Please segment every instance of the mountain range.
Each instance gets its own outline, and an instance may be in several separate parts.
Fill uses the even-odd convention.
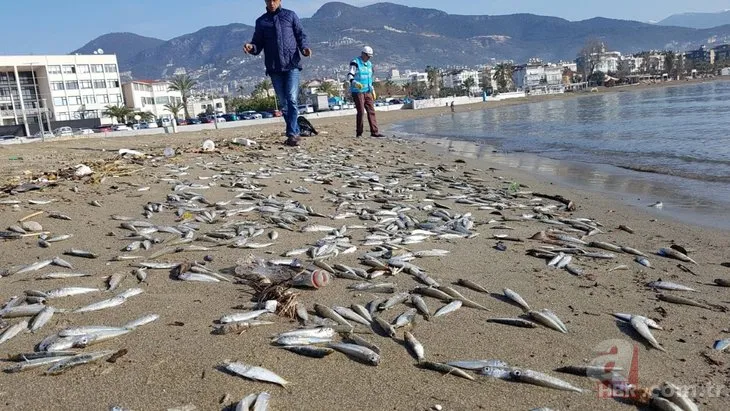
[[[383,77],[391,68],[422,70],[428,65],[441,67],[472,66],[510,60],[520,63],[535,56],[547,61],[573,60],[588,39],[597,39],[605,42],[610,49],[628,53],[657,49],[688,50],[711,42],[730,42],[730,25],[704,29],[649,24],[633,21],[598,18],[573,22],[561,18],[524,14],[493,16],[452,15],[438,10],[403,6],[390,3],[379,3],[363,7],[357,7],[339,2],[325,3],[311,18],[303,18],[302,22],[314,52],[313,58],[302,60],[305,67],[304,78],[326,77],[343,79],[349,62],[366,43],[375,49],[374,63],[377,76]],[[165,41],[128,34],[113,34],[100,37],[75,52],[80,52],[102,48],[108,53],[116,53],[122,71],[136,79],[151,79],[164,78],[183,68],[204,86],[226,84],[236,79],[249,89],[264,76],[263,57],[245,55],[241,50],[244,43],[250,41],[254,28],[243,23],[209,27]]]
[[[656,24],[667,26],[675,26],[699,29],[706,29],[724,25],[730,24],[730,10],[713,13],[685,13],[672,15]]]

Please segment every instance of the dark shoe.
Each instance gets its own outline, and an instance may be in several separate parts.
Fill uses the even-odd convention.
[[[358,138],[362,137],[362,134],[356,134],[356,138]]]
[[[379,133],[378,133],[371,134],[371,137],[375,137],[379,138],[386,137],[385,135]]]
[[[288,138],[285,142],[284,144],[292,147],[299,146],[299,140],[296,138]]]

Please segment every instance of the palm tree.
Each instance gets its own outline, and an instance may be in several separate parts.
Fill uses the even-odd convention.
[[[179,102],[165,104],[165,108],[171,113],[176,120],[180,119],[179,118],[179,113],[185,109],[185,105],[181,102],[177,101]]]
[[[319,86],[319,90],[321,93],[325,93],[330,97],[337,96],[339,93],[339,91],[334,83],[329,81],[323,81],[321,85]]]
[[[118,123],[121,119],[121,122],[126,122],[126,118],[131,115],[134,111],[133,109],[123,106],[119,106],[107,105],[104,112],[101,115],[115,119]]]
[[[184,107],[185,117],[190,118],[188,111],[187,104],[192,88],[197,85],[197,81],[193,79],[188,75],[177,75],[170,80],[169,90],[174,91],[179,91],[181,94]]]
[[[145,122],[149,122],[154,120],[155,116],[153,113],[144,111],[139,111],[137,112],[133,112],[135,119],[137,115],[138,116],[140,117],[140,121]]]
[[[271,81],[267,79],[265,79],[255,86],[253,93],[253,97],[261,96],[262,97],[269,97],[269,90],[273,87]]]
[[[509,86],[512,81],[512,77],[514,70],[513,64],[507,63],[501,63],[495,67],[494,75],[494,79],[497,83],[499,92],[505,92],[509,91]]]

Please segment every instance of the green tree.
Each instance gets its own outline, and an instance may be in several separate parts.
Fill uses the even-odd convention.
[[[588,78],[588,82],[599,86],[603,85],[605,77],[606,76],[604,72],[600,71],[594,71]]]
[[[169,90],[174,91],[179,91],[181,94],[184,107],[185,117],[188,118],[190,117],[188,111],[188,99],[190,95],[193,88],[197,85],[197,81],[193,79],[188,75],[177,75],[170,80]]]
[[[501,63],[495,67],[493,78],[497,83],[498,87],[498,91],[501,93],[509,91],[512,81],[512,77],[514,70],[514,66],[509,63]]]
[[[123,106],[107,105],[103,113],[102,112],[103,116],[109,117],[114,119],[118,122],[126,123],[127,117],[131,115],[134,111],[133,109]]]
[[[617,70],[616,75],[619,80],[624,80],[628,78],[631,73],[631,67],[628,60],[623,60],[619,61]]]
[[[269,90],[273,87],[271,81],[268,79],[264,79],[254,87],[254,89],[252,93],[252,97],[268,97],[269,95]]]
[[[467,94],[470,95],[471,95],[471,90],[476,84],[476,82],[474,78],[472,77],[468,77],[463,83],[463,87],[464,87]]]
[[[177,102],[173,103],[169,103],[164,106],[171,113],[175,119],[178,119],[179,113],[182,111],[184,111],[185,107],[183,103],[181,102]]]
[[[435,95],[440,95],[441,81],[440,71],[438,68],[431,66],[427,66],[426,71],[429,84],[429,89],[431,89]]]
[[[673,51],[667,51],[663,53],[664,55],[664,72],[668,74],[669,78],[675,78],[677,70],[676,64],[677,60],[676,55]]]
[[[339,96],[339,90],[336,85],[335,83],[327,81],[323,81],[319,87],[318,88],[319,92],[326,94],[329,97]]]
[[[155,117],[154,113],[143,111],[136,111],[138,112],[133,112],[133,116],[132,117],[136,119],[136,115],[140,117],[140,121],[145,122],[147,122],[154,121]]]

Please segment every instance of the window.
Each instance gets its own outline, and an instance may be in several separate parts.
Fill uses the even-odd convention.
[[[117,68],[116,64],[105,64],[104,66],[106,74],[107,73],[117,73]]]
[[[82,100],[80,96],[69,96],[68,99],[69,105],[80,105],[82,104]]]
[[[89,73],[90,71],[89,65],[83,64],[85,65],[77,65],[77,72],[83,74]]]
[[[62,72],[65,74],[71,74],[76,73],[76,71],[75,66],[71,65],[63,65],[62,68]]]
[[[64,97],[55,97],[53,100],[54,106],[67,106],[67,99]]]
[[[91,65],[91,72],[94,73],[102,73],[104,72],[104,68],[102,64],[95,64]]]
[[[58,90],[65,90],[64,83],[62,82],[51,82],[51,89],[55,91]]]
[[[161,97],[156,97],[155,100],[155,104],[163,105],[169,103],[169,97],[165,96]]]
[[[110,103],[108,95],[97,95],[96,98],[99,103],[103,104]]]
[[[88,119],[99,118],[99,116],[98,111],[95,110],[85,111],[85,118]]]
[[[119,86],[119,81],[117,80],[107,80],[107,88],[118,88]]]
[[[81,119],[82,116],[80,115],[83,113],[76,111],[71,113],[72,117],[73,120],[77,120]]]
[[[80,85],[81,89],[91,89],[92,87],[92,81],[88,80],[82,80],[81,82],[80,80]]]
[[[69,120],[69,116],[68,113],[64,112],[58,112],[55,114],[57,121],[65,121]]]
[[[95,104],[96,102],[95,96],[91,95],[87,95],[83,97],[84,103],[85,104]]]
[[[111,95],[110,97],[111,103],[117,103],[119,102],[118,97],[117,95]]]
[[[66,89],[69,90],[75,90],[79,89],[79,86],[78,81],[67,81],[66,84]]]
[[[106,84],[105,80],[94,80],[93,82],[94,88],[99,89],[104,89],[106,88]]]
[[[60,74],[61,72],[61,66],[57,65],[49,65],[48,67],[47,65],[47,70],[48,74]]]

